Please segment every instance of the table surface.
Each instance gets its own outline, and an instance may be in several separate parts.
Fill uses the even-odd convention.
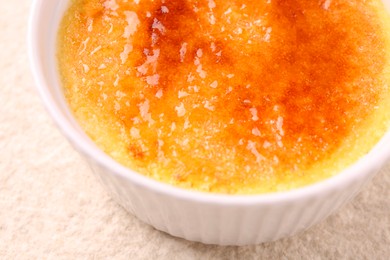
[[[0,9],[0,148],[0,259],[60,258],[105,258],[126,259],[269,259],[273,258],[304,259],[342,258],[357,259],[390,259],[390,162],[355,199],[325,221],[311,229],[294,237],[255,246],[233,247],[210,246],[178,239],[158,231],[143,223],[116,204],[106,193],[95,178],[86,164],[58,131],[45,110],[35,89],[28,62],[26,38],[29,12],[32,0],[19,0],[15,1],[2,1]]]

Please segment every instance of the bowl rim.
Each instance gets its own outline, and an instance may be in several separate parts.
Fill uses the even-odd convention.
[[[193,190],[181,188],[152,179],[120,164],[106,154],[73,127],[53,95],[50,93],[49,89],[53,88],[44,74],[44,69],[41,62],[43,48],[40,48],[40,33],[45,33],[45,30],[39,26],[41,20],[44,16],[42,13],[45,7],[45,0],[33,0],[29,18],[29,25],[27,38],[29,60],[36,87],[43,102],[52,119],[65,137],[71,142],[74,147],[88,157],[92,159],[111,172],[106,174],[114,174],[132,182],[134,184],[158,193],[167,195],[173,197],[210,204],[239,206],[265,204],[283,203],[301,199],[313,197],[325,193],[329,193],[336,189],[342,188],[357,179],[363,178],[371,172],[376,171],[390,158],[390,128],[370,152],[353,164],[335,175],[324,180],[302,187],[285,191],[263,194],[243,195],[231,194],[233,195],[201,192]],[[54,88],[62,88],[59,86],[54,86]]]

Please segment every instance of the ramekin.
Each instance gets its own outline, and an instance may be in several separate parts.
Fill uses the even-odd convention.
[[[47,109],[63,134],[78,151],[84,156],[96,175],[114,198],[125,208],[141,220],[160,230],[185,239],[209,244],[228,245],[241,245],[256,244],[291,236],[316,224],[334,212],[358,193],[361,189],[378,171],[390,157],[390,130],[370,152],[353,165],[334,177],[306,187],[286,192],[262,195],[244,196],[208,194],[178,188],[154,181],[117,163],[97,147],[82,130],[71,113],[64,98],[58,74],[56,62],[56,37],[59,23],[70,1],[66,0],[49,1],[45,0],[34,0],[29,23],[28,43],[31,66],[39,93]]]

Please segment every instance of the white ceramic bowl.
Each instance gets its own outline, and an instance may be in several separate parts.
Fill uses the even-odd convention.
[[[68,5],[68,0],[49,1],[45,0],[34,0],[29,27],[29,47],[31,66],[39,92],[48,110],[62,132],[74,146],[86,159],[95,173],[115,199],[130,212],[143,221],[174,236],[210,244],[229,245],[240,245],[255,244],[292,235],[308,228],[324,219],[357,194],[364,184],[371,179],[390,156],[390,130],[371,152],[352,166],[334,177],[310,186],[282,193],[251,196],[236,196],[207,194],[181,189],[157,182],[120,165],[96,147],[94,143],[86,136],[73,117],[64,98],[58,76],[55,54],[56,36],[59,23]]]

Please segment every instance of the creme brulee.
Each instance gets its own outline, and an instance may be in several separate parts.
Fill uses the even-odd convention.
[[[338,173],[367,153],[390,127],[390,17],[379,0],[267,0],[259,1],[229,0],[128,0],[74,0],[64,18],[59,33],[59,66],[66,97],[74,114],[85,131],[105,152],[120,163],[154,179],[180,187],[215,193],[252,194],[289,190],[322,180]]]

